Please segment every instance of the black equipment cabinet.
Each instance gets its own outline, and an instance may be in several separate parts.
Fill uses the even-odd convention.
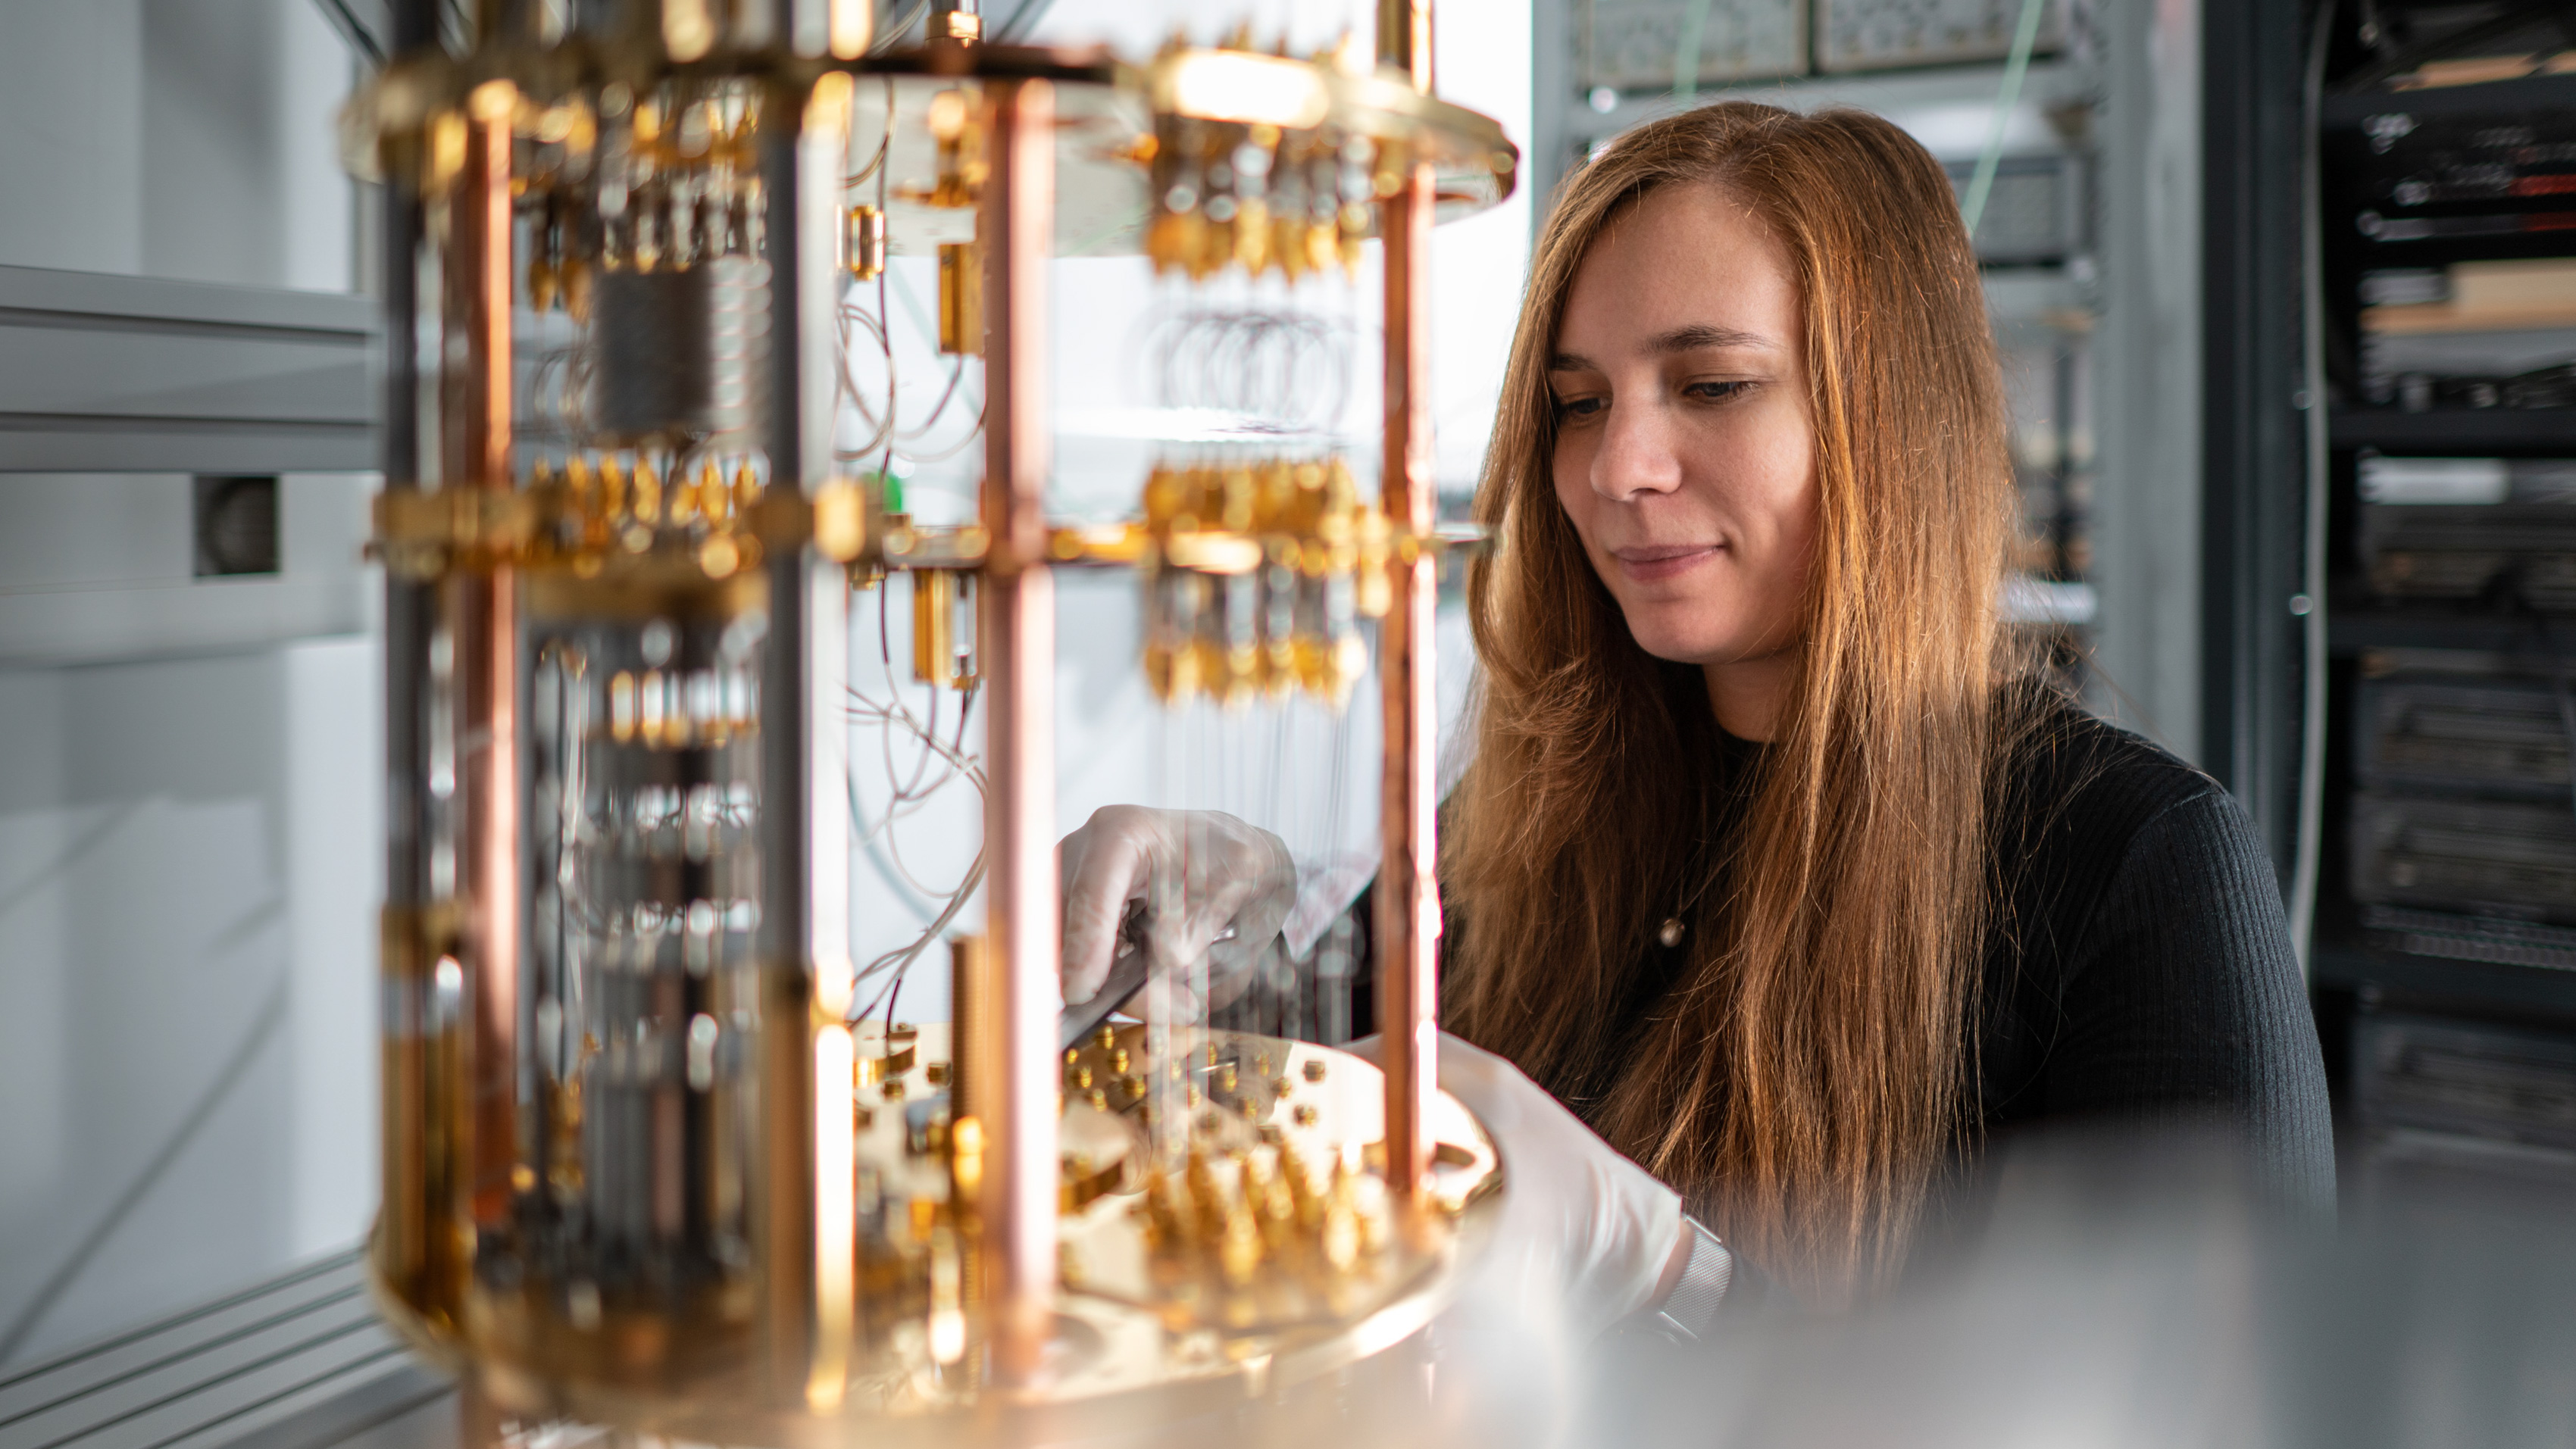
[[[2322,550],[2327,608],[2320,850],[2310,966],[2341,1122],[2347,1202],[2365,1206],[2381,1185],[2461,1172],[2576,1188],[2576,569],[2576,14],[2563,5],[2481,7],[2289,3],[2209,8],[2208,534],[2208,752],[2251,801],[2297,799],[2298,712],[2273,700],[2305,662],[2279,598],[2312,547]],[[2308,419],[2270,394],[2323,404],[2323,537],[2305,536]],[[2301,296],[2314,300],[2323,388],[2304,377]],[[2274,102],[2287,95],[2294,121],[2285,146]],[[2298,223],[2284,239],[2277,213],[2286,197]],[[2292,75],[2274,57],[2286,35]]]

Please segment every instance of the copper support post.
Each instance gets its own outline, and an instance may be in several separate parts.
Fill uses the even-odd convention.
[[[1046,381],[1047,268],[1052,257],[1054,96],[1048,81],[991,81],[990,163],[979,222],[986,258],[986,467],[980,511],[991,538],[980,618],[987,715],[989,940],[1002,965],[993,1027],[985,1033],[999,1053],[994,1096],[986,1100],[981,1267],[994,1370],[1003,1382],[1026,1382],[1037,1373],[1051,1327],[1057,1256],[1056,1019],[1061,1000],[1054,838],[1053,708],[1054,616],[1042,499],[1051,463]]]
[[[1379,0],[1377,15],[1377,64],[1404,72],[1416,90],[1428,95],[1434,91],[1433,56],[1432,0]]]
[[[1381,627],[1380,666],[1384,691],[1383,865],[1376,897],[1380,1021],[1382,1025],[1388,1183],[1401,1201],[1412,1203],[1427,1183],[1434,1151],[1426,1127],[1437,1071],[1437,949],[1442,920],[1436,878],[1435,649],[1436,563],[1427,553],[1402,548],[1389,566],[1394,573],[1391,608]],[[1402,189],[1383,203],[1385,339],[1383,506],[1398,537],[1429,534],[1435,517],[1428,361],[1428,242],[1432,224],[1433,174],[1429,164],[1412,165]]]
[[[470,1031],[470,1197],[473,1222],[487,1228],[506,1222],[517,1160],[517,994],[521,927],[520,772],[516,710],[519,693],[515,582],[512,569],[498,567],[454,579],[449,618],[454,637],[459,718],[457,732],[462,819],[459,874],[465,897],[462,925]],[[467,365],[454,397],[455,484],[495,491],[512,489],[513,296],[512,115],[517,93],[506,81],[480,85],[467,99],[468,146],[454,201],[450,317],[464,332]]]

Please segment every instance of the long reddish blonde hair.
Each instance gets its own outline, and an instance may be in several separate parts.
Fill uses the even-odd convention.
[[[1462,927],[1450,953],[1447,1023],[1580,1104],[1611,1142],[1678,1187],[1740,1252],[1828,1302],[1885,1275],[1899,1258],[1932,1176],[1971,1122],[1969,1021],[1994,894],[1987,857],[1989,798],[2013,707],[1997,688],[2014,670],[1998,600],[2014,515],[2006,404],[1976,264],[1945,172],[1914,140],[1876,116],[1723,102],[1637,127],[1566,180],[1538,242],[1477,507],[1498,546],[1470,575],[1469,607],[1483,666],[1474,761],[1452,801],[1443,868]],[[1741,798],[1730,848],[1714,858],[1696,849],[1718,743],[1700,670],[1651,659],[1633,640],[1553,492],[1549,358],[1573,278],[1595,238],[1649,190],[1712,184],[1748,204],[1775,234],[1801,285],[1818,488],[1817,539],[1795,676],[1766,766]],[[1682,969],[1641,1030],[1612,1041],[1661,924],[1699,892]]]

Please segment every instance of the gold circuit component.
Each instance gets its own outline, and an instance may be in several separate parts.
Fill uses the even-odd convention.
[[[1229,702],[1299,690],[1339,706],[1367,666],[1359,620],[1386,612],[1392,537],[1383,514],[1361,502],[1348,466],[1338,458],[1236,458],[1155,467],[1144,488],[1144,529],[1151,543],[1139,566],[1145,597],[1144,667],[1158,697],[1173,702],[1202,694]]]
[[[973,649],[976,574],[950,569],[913,569],[914,674],[918,681],[946,688],[963,689],[974,686],[978,678]]]
[[[949,88],[932,95],[925,109],[924,123],[935,145],[936,180],[928,188],[915,183],[898,186],[897,193],[903,200],[942,209],[968,209],[977,205],[990,168],[982,152],[983,137],[977,103],[964,89]]]
[[[873,281],[883,273],[888,253],[887,219],[884,212],[873,206],[863,204],[851,207],[848,213],[845,244],[848,269],[854,278],[861,281]]]
[[[379,496],[371,552],[405,575],[429,578],[449,569],[512,566],[539,577],[564,573],[588,581],[613,568],[627,578],[664,584],[733,579],[754,568],[772,548],[813,540],[826,557],[855,561],[872,546],[873,482],[843,479],[825,484],[813,498],[766,498],[755,456],[702,455],[684,464],[661,449],[579,449],[563,457],[535,459],[523,486],[514,490],[390,491]]]
[[[983,278],[981,247],[973,243],[942,243],[938,250],[938,317],[941,353],[952,355],[979,355],[983,349],[984,327],[982,290]]]
[[[1378,173],[1401,165],[1400,149],[1326,123],[1319,107],[1279,115],[1279,121],[1222,122],[1169,113],[1160,116],[1150,148],[1141,148],[1149,164],[1153,213],[1146,226],[1145,249],[1158,272],[1181,271],[1197,282],[1236,266],[1256,277],[1274,269],[1292,284],[1338,266],[1355,276],[1364,239],[1373,233]],[[1177,42],[1164,53],[1176,62],[1175,83],[1223,86],[1225,73],[1239,71],[1247,84],[1287,78],[1272,73],[1278,59],[1250,53],[1247,47],[1189,53]]]

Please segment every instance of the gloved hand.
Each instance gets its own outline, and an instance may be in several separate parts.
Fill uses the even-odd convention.
[[[1101,809],[1060,843],[1058,861],[1063,908],[1062,977],[1066,1003],[1086,1002],[1100,989],[1116,956],[1136,947],[1120,935],[1131,902],[1143,910],[1136,935],[1149,953],[1152,976],[1167,981],[1174,1018],[1189,1022],[1240,997],[1295,902],[1298,884],[1295,863],[1280,838],[1223,813],[1114,806]],[[1209,1000],[1201,1001],[1182,970],[1205,957]]]
[[[1565,1106],[1506,1060],[1443,1032],[1439,1038],[1438,1085],[1470,1108],[1491,1134],[1501,1158],[1504,1180],[1502,1217],[1492,1241],[1461,1294],[1462,1307],[1516,1314],[1524,1324],[1545,1322],[1556,1313],[1583,1339],[1662,1299],[1687,1259],[1680,1195],[1601,1139]],[[1380,1061],[1381,1038],[1372,1036],[1346,1048],[1372,1062]]]

